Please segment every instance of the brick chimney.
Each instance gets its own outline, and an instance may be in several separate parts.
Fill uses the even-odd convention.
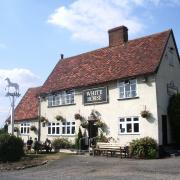
[[[120,45],[126,43],[128,40],[128,28],[125,26],[121,26],[108,30],[109,36],[109,45],[110,47]]]

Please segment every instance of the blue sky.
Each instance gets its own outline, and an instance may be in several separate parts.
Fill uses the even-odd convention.
[[[180,26],[179,22],[180,12],[180,0],[90,0],[41,0],[0,0],[0,82],[0,127],[3,123],[4,119],[8,117],[10,103],[8,98],[4,97],[6,84],[4,80],[7,75],[14,82],[19,82],[21,91],[21,98],[27,88],[41,85],[46,79],[56,64],[62,52],[66,58],[67,57],[109,45],[108,40],[107,30],[123,24],[129,28],[129,38],[131,39],[172,28],[174,32],[178,48],[180,48]]]

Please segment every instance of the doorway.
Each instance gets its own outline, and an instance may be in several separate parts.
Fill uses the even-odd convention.
[[[93,123],[96,121],[89,121],[88,134],[89,132],[89,138],[93,138],[97,136],[98,134],[98,129],[96,125]]]
[[[168,141],[166,140],[168,140],[167,133],[167,115],[162,115],[162,141],[163,145],[167,145]]]

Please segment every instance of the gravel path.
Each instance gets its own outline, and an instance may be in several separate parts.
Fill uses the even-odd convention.
[[[180,157],[163,159],[157,160],[136,160],[126,159],[99,157],[81,156],[73,155],[75,156],[70,156],[63,159],[50,162],[46,165],[39,167],[32,168],[18,171],[4,172],[0,172],[0,180],[96,180],[156,180],[180,180]]]

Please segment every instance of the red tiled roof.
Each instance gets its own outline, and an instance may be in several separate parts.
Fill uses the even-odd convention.
[[[47,93],[60,90],[73,88],[82,87],[90,85],[102,83],[118,79],[136,76],[138,75],[147,74],[155,72],[158,67],[167,41],[172,30],[168,30],[163,32],[144,37],[138,39],[127,41],[129,42],[113,47],[108,47],[100,49],[90,52],[67,58],[59,61],[50,75],[42,87],[41,93]]]
[[[38,116],[38,99],[37,95],[39,94],[40,90],[41,87],[37,87],[35,88],[29,88],[17,106],[15,110],[15,121],[26,120],[36,119]]]

